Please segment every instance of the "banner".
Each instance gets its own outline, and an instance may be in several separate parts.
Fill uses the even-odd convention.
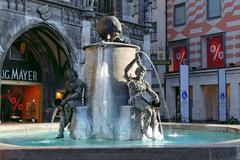
[[[219,120],[222,121],[226,121],[226,114],[227,116],[226,109],[227,111],[226,100],[227,97],[226,92],[226,73],[225,69],[219,69],[218,78],[219,89],[218,94],[219,110]]]
[[[224,67],[224,59],[223,42],[223,36],[214,36],[216,37],[211,37],[207,38],[207,67],[210,68],[215,68]]]
[[[189,69],[188,65],[180,65],[180,105],[181,117],[181,121],[184,122],[189,122]]]
[[[173,71],[179,71],[179,68],[181,64],[186,64],[187,62],[187,56],[186,47],[184,46],[179,47],[173,48]]]

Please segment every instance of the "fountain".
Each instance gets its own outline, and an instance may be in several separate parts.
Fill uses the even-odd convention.
[[[237,159],[239,155],[239,149],[236,144],[239,144],[240,132],[240,128],[236,126],[231,127],[227,126],[199,124],[172,124],[175,134],[170,130],[164,129],[164,133],[160,122],[159,107],[161,101],[161,109],[167,107],[161,87],[160,96],[153,92],[148,82],[144,80],[145,68],[141,61],[142,56],[146,56],[145,53],[141,52],[139,47],[134,45],[123,43],[121,23],[113,16],[108,16],[99,21],[97,29],[102,41],[84,47],[86,60],[84,67],[84,74],[82,70],[80,75],[86,75],[78,80],[77,72],[71,69],[67,70],[65,74],[67,92],[62,100],[56,100],[54,104],[62,109],[60,129],[56,123],[52,123],[49,131],[49,125],[41,124],[24,124],[20,126],[4,124],[0,126],[0,160],[9,159],[21,159],[42,160],[55,159],[59,160],[66,159],[102,160],[119,159],[148,159],[152,160],[159,159],[179,159],[190,160],[193,156],[202,159],[228,159],[233,157]],[[151,99],[145,98],[143,93],[149,93]],[[69,132],[64,133],[64,129],[69,125]],[[58,109],[55,109],[52,121],[53,122]],[[59,128],[59,133],[56,140],[57,130]],[[83,93],[85,95],[84,102],[82,100]],[[165,128],[168,124],[164,124]]]
[[[145,92],[152,96],[152,101],[159,101],[158,95],[153,91],[148,83],[143,79],[144,77],[141,68],[145,68],[141,63],[141,59],[139,55],[140,48],[137,46],[123,43],[121,23],[119,21],[115,16],[108,16],[100,20],[97,25],[97,30],[102,40],[98,43],[83,47],[85,51],[86,62],[84,67],[86,84],[86,105],[82,107],[82,103],[78,103],[74,102],[81,96],[82,85],[81,79],[79,84],[74,84],[78,81],[70,81],[77,78],[73,76],[75,71],[66,71],[66,86],[67,90],[62,103],[62,114],[58,138],[64,138],[63,130],[70,122],[70,136],[75,139],[87,139],[91,138],[100,139],[125,140],[139,140],[143,138],[146,138],[162,140],[163,138],[160,124],[157,119],[155,111],[151,105],[151,101],[144,97]],[[73,112],[71,117],[68,116],[69,112]],[[68,111],[68,107],[74,110],[72,111]],[[129,102],[130,98],[133,102]]]

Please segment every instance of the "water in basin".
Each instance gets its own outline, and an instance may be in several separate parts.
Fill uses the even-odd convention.
[[[0,133],[0,143],[10,144],[14,145],[23,146],[58,146],[73,147],[88,148],[105,147],[103,148],[110,147],[151,147],[181,145],[190,145],[207,144],[238,139],[240,138],[240,135],[232,133],[226,132],[221,132],[186,130],[175,130],[171,133],[165,130],[164,141],[145,140],[129,141],[108,140],[104,139],[75,140],[67,137],[69,137],[67,134],[64,139],[54,139],[58,131],[53,131],[39,130],[41,131],[34,132],[24,131],[20,132],[8,133]]]

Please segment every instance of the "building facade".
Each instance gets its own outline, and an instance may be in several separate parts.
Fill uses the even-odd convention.
[[[240,61],[240,27],[239,23],[240,17],[239,9],[240,5],[239,1],[217,0],[167,0],[167,31],[168,59],[172,60],[172,65],[167,68],[167,72],[165,77],[166,81],[166,95],[171,119],[181,119],[181,109],[183,109],[180,105],[181,94],[179,87],[179,76],[180,64],[184,65],[188,65],[189,71],[189,99],[188,118],[193,121],[226,121],[232,117],[240,119]],[[226,79],[226,83],[222,84],[223,79]],[[223,86],[224,91],[220,90]]]
[[[96,23],[102,16],[111,14],[114,10],[117,16],[124,24],[124,32],[130,43],[135,44],[141,47],[146,43],[147,39],[143,39],[146,33],[143,25],[139,25],[125,20],[126,10],[123,9],[125,2],[114,0],[56,0],[18,0],[14,1],[4,0],[0,0],[0,62],[1,78],[0,82],[1,96],[1,112],[0,116],[2,122],[17,121],[45,122],[50,121],[53,109],[52,104],[53,100],[62,94],[64,87],[64,72],[67,67],[73,67],[78,73],[81,79],[83,73],[84,55],[82,48],[87,45],[99,41],[96,31]]]

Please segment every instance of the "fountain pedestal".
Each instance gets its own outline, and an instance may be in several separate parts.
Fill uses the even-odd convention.
[[[127,106],[120,106],[120,115],[119,124],[118,139],[121,140],[138,140],[142,139],[141,124],[141,111],[140,111],[133,106],[129,106],[125,105]]]
[[[70,131],[70,137],[74,139],[88,139],[92,137],[92,133],[91,118],[90,120],[91,114],[90,107],[88,106],[77,106],[74,110],[73,112],[71,124]]]
[[[120,106],[120,117],[118,127],[119,127],[118,134],[118,139],[121,140],[134,140],[149,139],[145,136],[144,136],[141,129],[142,129],[142,116],[143,116],[141,111],[133,106],[125,105],[127,106]],[[153,139],[160,140],[162,141],[163,140],[163,136],[159,130],[159,125],[160,125],[156,118],[155,120],[154,118],[154,126],[150,127],[149,125],[147,133],[152,136]]]

